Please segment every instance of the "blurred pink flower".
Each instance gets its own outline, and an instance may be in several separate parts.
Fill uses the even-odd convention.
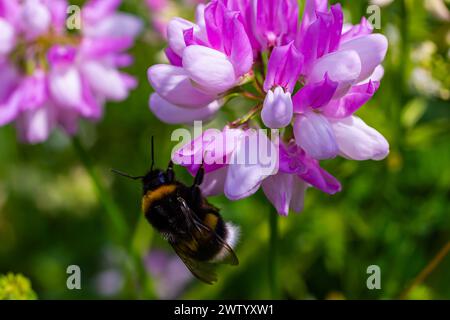
[[[17,0],[0,0],[0,30],[5,30],[0,38],[0,72],[3,87],[0,91],[0,126],[15,121],[22,141],[29,143],[37,143],[45,141],[55,127],[60,126],[69,136],[77,133],[79,118],[97,121],[102,117],[105,101],[121,101],[127,98],[129,91],[136,86],[136,80],[127,74],[120,72],[119,68],[131,65],[133,58],[124,52],[133,45],[134,40],[141,28],[141,23],[136,17],[116,11],[121,1],[113,0],[92,0],[87,2],[82,10],[83,24],[78,33],[68,33],[65,26],[68,3],[64,0],[27,0],[22,2]]]
[[[159,298],[164,299],[174,299],[178,298],[185,288],[193,278],[192,275],[181,260],[177,256],[162,250],[153,250],[145,257],[145,264],[148,271],[152,276],[155,281],[156,291]]]

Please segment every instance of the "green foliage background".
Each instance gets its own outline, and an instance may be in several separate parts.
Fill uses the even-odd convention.
[[[385,135],[391,144],[391,155],[383,162],[355,162],[339,159],[324,164],[343,184],[343,192],[332,197],[313,189],[308,190],[305,211],[301,214],[279,219],[280,227],[276,281],[280,289],[277,298],[302,299],[342,298],[347,299],[397,299],[412,280],[450,239],[450,157],[449,52],[450,34],[449,23],[440,21],[426,10],[422,0],[397,0],[381,10],[382,32],[390,38],[390,48],[385,64],[386,73],[380,89],[372,101],[359,112],[362,118]],[[80,138],[109,192],[126,220],[126,239],[121,239],[98,199],[90,179],[69,139],[60,133],[55,133],[48,142],[36,146],[22,145],[17,142],[13,126],[0,128],[0,274],[21,273],[30,279],[34,290],[40,299],[101,299],[106,297],[97,290],[96,279],[100,272],[114,269],[123,279],[123,284],[110,298],[156,298],[154,287],[155,281],[142,267],[141,260],[152,247],[167,248],[163,242],[142,219],[140,212],[140,185],[112,176],[108,170],[113,167],[135,174],[143,173],[149,167],[149,139],[153,134],[157,139],[157,165],[164,168],[175,143],[170,141],[171,132],[177,127],[162,124],[148,111],[148,100],[151,90],[146,79],[146,71],[149,66],[159,61],[164,43],[151,30],[149,16],[142,1],[124,0],[123,9],[141,16],[147,23],[146,31],[133,50],[136,61],[130,72],[140,79],[140,85],[124,103],[109,103],[104,119],[99,124],[81,123]],[[269,240],[268,218],[272,209],[261,193],[243,201],[231,202],[220,196],[210,200],[221,208],[225,218],[241,226],[242,232],[241,241],[236,250],[241,262],[240,267],[219,269],[220,281],[214,286],[204,285],[194,280],[179,297],[196,299],[253,298],[271,298],[268,278]],[[412,290],[408,298],[433,299],[450,299],[450,257],[446,257],[426,280]],[[411,83],[413,72],[420,66],[441,83],[441,91],[433,94],[418,90]],[[73,263],[82,268],[82,290],[69,291],[66,287],[66,267]],[[341,1],[350,22],[357,23],[362,15],[366,15],[367,1]],[[366,288],[367,266],[380,265],[382,272],[382,289],[370,291]],[[417,59],[413,55],[424,43],[433,45],[434,50],[428,57]],[[185,183],[191,179],[183,169],[177,168],[177,174]],[[191,17],[193,12],[185,11],[182,16]],[[223,123],[228,115],[223,114],[223,118],[215,121]],[[239,113],[238,108],[233,108],[232,113]]]

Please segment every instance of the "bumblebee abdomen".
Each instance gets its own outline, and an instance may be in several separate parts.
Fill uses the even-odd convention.
[[[226,233],[225,226],[223,219],[218,213],[214,212],[206,213],[203,219],[203,224],[208,227],[218,235],[222,238],[224,238]]]
[[[194,236],[194,244],[191,244],[191,250],[195,247],[194,254],[192,258],[194,258],[200,261],[208,261],[214,259],[220,252],[222,248],[222,245],[220,241],[217,241],[216,237],[218,236],[222,239],[225,239],[226,235],[226,227],[224,222],[222,218],[218,213],[214,212],[209,212],[205,214],[202,221],[203,225],[209,228],[212,232],[196,232]]]

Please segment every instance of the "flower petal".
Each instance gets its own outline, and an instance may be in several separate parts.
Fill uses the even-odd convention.
[[[55,45],[50,48],[47,54],[47,58],[50,65],[52,69],[55,68],[61,68],[69,66],[74,63],[77,55],[77,50],[75,47],[69,46]]]
[[[320,167],[319,161],[311,157],[302,149],[292,142],[287,145],[281,144],[279,149],[280,153],[280,172],[291,174],[296,174],[298,178],[310,185],[330,194],[334,194],[341,190],[341,185],[334,177]],[[300,203],[295,203],[295,198],[296,194],[294,193],[293,197],[294,201],[292,205],[293,207],[300,208]],[[303,189],[307,186],[295,185],[294,188]]]
[[[38,0],[25,0],[22,7],[21,18],[21,25],[25,34],[31,38],[34,38],[42,34],[48,30],[50,26],[51,22],[51,14],[48,7]]]
[[[167,37],[169,46],[177,55],[181,57],[186,46],[184,35],[184,30],[196,27],[192,22],[181,18],[176,17],[170,21],[167,27]]]
[[[272,87],[276,85],[284,87],[287,90],[292,93],[297,82],[302,66],[303,58],[299,51],[294,46],[293,41],[289,44],[284,46],[276,47],[271,54],[268,64],[267,76],[264,83],[264,90],[269,91]]]
[[[208,105],[204,107],[195,109],[190,109],[177,106],[163,99],[159,94],[155,93],[151,95],[149,104],[151,110],[159,120],[169,124],[178,124],[191,123],[197,120],[207,120],[211,118],[220,108],[222,104],[217,100],[212,102]]]
[[[305,171],[298,174],[299,178],[300,178],[316,188],[320,190],[329,194],[334,194],[341,191],[341,185],[339,181],[325,170],[321,168],[318,162],[311,159],[306,164]]]
[[[141,31],[143,27],[143,22],[138,18],[133,15],[124,13],[115,13],[102,19],[91,25],[86,23],[83,28],[83,33],[90,37],[124,37],[135,38]]]
[[[181,67],[182,67],[182,58],[175,53],[170,47],[167,47],[165,50],[165,54],[170,64],[174,66]]]
[[[20,117],[17,121],[17,126],[19,133],[20,139],[24,142],[34,144],[42,142],[46,140],[50,134],[55,125],[55,116],[53,108],[48,105],[44,105],[40,107],[40,108],[23,112]]]
[[[343,43],[359,37],[367,35],[372,33],[373,32],[373,28],[366,18],[362,17],[360,24],[356,25],[344,25],[344,28],[343,33],[341,39],[341,43]]]
[[[233,153],[233,157],[229,166],[227,177],[225,184],[225,195],[231,200],[237,200],[248,197],[256,192],[259,188],[263,180],[272,175],[276,174],[278,170],[278,153],[273,143],[269,141],[265,133],[261,131],[253,131],[242,138],[238,146],[237,150]]]
[[[305,86],[297,92],[293,98],[294,110],[297,113],[306,112],[308,108],[319,108],[323,106],[328,104],[333,97],[338,87],[338,83],[332,81],[328,78],[328,74],[325,74],[324,80],[318,83],[313,83]]]
[[[279,172],[278,174],[271,176],[264,180],[262,184],[262,188],[265,194],[268,199],[274,206],[280,215],[288,216],[291,201],[293,193],[293,183],[294,179],[298,179],[295,175]]]
[[[16,118],[19,113],[20,109],[21,93],[19,90],[14,90],[10,95],[3,103],[0,103],[0,126],[2,126],[11,122]]]
[[[0,90],[0,103],[7,99],[21,81],[21,76],[17,68],[12,64],[6,61],[0,61],[0,77],[1,81]]]
[[[112,14],[117,10],[121,3],[121,0],[88,0],[84,5],[82,10],[83,20],[90,21],[88,22],[93,22],[104,19],[108,16]]]
[[[207,197],[223,194],[224,190],[225,182],[227,175],[228,170],[228,166],[225,166],[217,170],[205,174],[204,180],[200,187],[203,195]]]
[[[242,76],[251,70],[253,63],[253,52],[251,44],[246,31],[244,27],[238,14],[233,14],[229,22],[226,26],[225,31],[229,33],[227,35],[231,40],[229,56],[234,68],[236,76],[238,77]]]
[[[94,121],[100,119],[103,113],[103,106],[104,102],[101,97],[96,97],[93,93],[91,88],[88,83],[87,79],[82,79],[82,86],[83,100],[78,109],[78,113],[82,116],[86,118]],[[69,115],[63,120],[66,120],[69,125],[71,118],[75,118],[75,121],[78,117],[78,114],[73,116]],[[75,131],[75,132],[78,130],[67,130],[71,135]],[[71,125],[67,127],[75,127]]]
[[[216,95],[208,94],[202,92],[193,86],[192,82],[187,75],[183,68],[169,65],[158,64],[153,66],[148,69],[148,78],[150,83],[158,94],[166,100],[181,107],[192,108],[201,108],[207,105],[216,99]]]
[[[47,0],[46,2],[51,14],[52,26],[56,31],[58,33],[62,33],[65,31],[66,25],[67,14],[68,6],[68,1],[66,0]]]
[[[384,35],[378,34],[373,34],[361,37],[360,37],[344,43],[340,46],[340,50],[349,50],[357,52],[360,58],[361,62],[361,72],[358,78],[358,82],[368,78],[374,71],[376,67],[380,65],[383,61],[386,55],[388,47],[388,43],[387,39]]]
[[[126,37],[112,37],[94,38],[90,38],[84,37],[80,45],[78,52],[80,58],[88,60],[89,59],[95,60],[108,59],[113,55],[117,55],[124,51],[128,50],[133,44],[133,39]]]
[[[320,160],[328,159],[336,157],[339,151],[334,133],[328,120],[323,116],[314,112],[305,112],[307,113],[297,115],[294,125],[294,132],[296,143],[309,155],[315,159]]]
[[[345,118],[350,116],[358,110],[362,106],[368,101],[369,101],[378,89],[379,87],[379,82],[375,82],[369,81],[369,83],[356,86],[352,87],[352,88],[345,96],[340,99],[334,100],[323,109],[324,114],[328,117],[335,118]]]
[[[261,114],[262,119],[265,125],[269,128],[276,129],[283,128],[289,125],[292,119],[293,115],[293,104],[291,99],[291,95],[289,92],[285,92],[281,87],[277,87],[274,91],[270,90],[267,95],[265,99],[263,108]]]
[[[332,120],[331,125],[335,134],[339,149],[341,155],[347,158],[360,161],[372,159],[373,160],[383,160],[389,153],[389,145],[385,138],[377,131],[366,124],[359,118],[354,116],[339,120],[333,121]]]
[[[308,79],[308,83],[316,83],[322,81],[327,73],[330,80],[339,83],[339,85],[335,97],[341,97],[346,93],[357,80],[361,73],[361,61],[357,51],[346,50],[348,51],[339,51],[324,56],[316,62],[312,69],[311,74]]]
[[[0,17],[0,55],[5,55],[9,53],[13,48],[15,44],[15,32],[13,27],[8,21],[3,18]]]
[[[362,84],[366,84],[371,81],[374,82],[379,82],[383,79],[385,71],[383,66],[382,65],[378,65],[380,66],[377,66],[372,74],[366,79],[359,83],[359,85]]]
[[[241,138],[246,133],[241,129],[231,129],[226,126],[223,132],[212,128],[206,130],[203,134],[182,147],[173,154],[172,159],[175,163],[186,167],[191,174],[195,174],[203,163],[206,174],[217,170],[225,166],[230,163],[230,159],[232,154],[237,148]]]
[[[227,57],[226,55],[219,51],[206,47],[197,45],[193,45],[185,48],[183,55],[183,66],[189,77],[193,80],[206,92],[214,94],[222,93],[233,87],[237,81],[233,65]]]
[[[24,110],[37,108],[43,104],[47,98],[47,78],[45,72],[42,70],[36,70],[33,75],[25,77],[22,82],[20,86],[21,95],[22,97],[21,102],[21,106]]]
[[[80,75],[78,71],[75,67],[70,67],[68,68],[57,68],[52,71],[49,76],[49,89],[52,96],[55,102],[65,107],[72,108],[77,108],[81,104],[82,98],[82,87],[81,82]]]
[[[317,12],[327,12],[328,0],[306,0],[304,11],[304,13],[302,19],[301,31],[304,32],[317,18]]]
[[[95,95],[100,95],[107,99],[115,101],[122,101],[128,96],[128,92],[126,84],[123,80],[121,76],[120,72],[115,69],[94,61],[85,62],[81,67],[83,75],[88,80],[89,84],[93,91]]]

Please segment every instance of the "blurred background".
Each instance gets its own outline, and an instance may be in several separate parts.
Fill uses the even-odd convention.
[[[119,225],[114,223],[103,208],[92,181],[70,139],[61,133],[55,133],[46,143],[34,146],[18,144],[13,126],[0,127],[0,275],[0,299],[7,289],[17,297],[47,299],[154,299],[158,298],[205,299],[265,299],[273,297],[284,299],[390,299],[404,297],[411,299],[450,299],[450,256],[444,257],[432,272],[408,290],[408,286],[450,240],[450,49],[450,1],[418,0],[371,1],[381,7],[381,32],[389,38],[390,48],[384,65],[386,70],[379,92],[359,113],[365,121],[386,136],[391,145],[391,155],[383,162],[355,162],[338,159],[323,163],[325,167],[343,183],[343,192],[333,197],[313,189],[308,190],[304,213],[279,219],[279,235],[275,276],[278,289],[276,296],[271,293],[269,282],[269,215],[274,212],[262,194],[235,203],[221,197],[210,198],[220,208],[223,216],[241,227],[241,241],[235,250],[240,260],[240,266],[218,268],[219,282],[213,286],[205,285],[192,278],[167,245],[142,218],[140,211],[141,185],[112,175],[109,170],[113,168],[140,175],[148,169],[150,160],[150,136],[156,137],[156,159],[158,166],[165,167],[176,142],[170,142],[171,132],[177,127],[162,124],[148,110],[148,99],[151,89],[146,79],[147,68],[163,59],[164,40],[159,31],[172,16],[193,17],[193,1],[172,1],[169,7],[158,7],[153,0],[149,7],[144,1],[125,0],[122,9],[140,16],[146,23],[145,31],[132,51],[136,61],[128,71],[140,80],[139,86],[124,103],[109,103],[103,120],[99,124],[82,123],[80,139],[108,193],[116,203],[125,221]],[[366,12],[369,2],[342,0],[347,22],[357,23]],[[381,290],[367,290],[367,268],[370,264],[381,267]],[[67,290],[68,265],[78,265],[81,269],[81,290]],[[191,177],[181,168],[176,168],[180,180],[190,183]],[[213,126],[228,119],[225,114]]]

